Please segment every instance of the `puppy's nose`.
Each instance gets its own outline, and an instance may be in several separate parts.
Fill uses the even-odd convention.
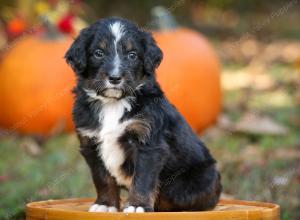
[[[120,84],[122,78],[119,76],[109,76],[108,79],[111,84],[116,84],[114,85]]]

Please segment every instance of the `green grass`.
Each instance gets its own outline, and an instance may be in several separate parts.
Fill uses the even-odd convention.
[[[68,197],[90,196],[94,195],[94,192],[88,170],[78,150],[78,144],[74,135],[62,135],[51,139],[43,145],[42,155],[37,157],[31,156],[21,148],[22,140],[14,137],[7,138],[0,140],[1,155],[0,166],[0,171],[1,175],[6,176],[7,180],[3,181],[0,188],[1,199],[0,200],[0,219],[7,218],[13,216],[22,216],[24,211],[24,205],[26,202],[45,199],[52,199]]]

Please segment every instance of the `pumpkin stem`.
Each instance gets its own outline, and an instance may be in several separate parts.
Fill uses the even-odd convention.
[[[53,39],[51,40],[61,38],[62,35],[61,35],[57,29],[49,20],[47,16],[42,16],[41,18],[44,28],[45,26],[46,31],[45,38],[48,39]]]
[[[178,27],[178,25],[174,17],[169,10],[162,6],[155,6],[151,11],[151,13],[153,20],[152,24],[153,23],[155,27],[156,28],[160,30],[169,30],[174,29]]]

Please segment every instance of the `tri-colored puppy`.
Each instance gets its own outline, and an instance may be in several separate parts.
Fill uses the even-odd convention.
[[[78,83],[74,91],[76,98],[73,114],[77,132],[81,143],[81,152],[90,168],[97,193],[95,204],[90,207],[90,212],[114,212],[120,209],[120,186],[129,189],[129,197],[123,212],[176,211],[191,211],[212,209],[218,202],[221,191],[220,176],[215,166],[215,161],[207,149],[173,105],[168,101],[156,80],[155,71],[162,59],[163,55],[150,33],[141,29],[133,23],[126,20],[114,18],[100,20],[87,28],[83,29],[66,54],[66,60],[76,72]]]

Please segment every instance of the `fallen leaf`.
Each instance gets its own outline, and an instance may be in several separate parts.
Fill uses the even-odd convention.
[[[243,69],[234,73],[226,71],[222,74],[222,87],[226,90],[235,90],[248,88],[252,88],[258,90],[265,90],[270,89],[274,87],[275,83],[271,76],[268,74],[258,74],[248,73],[253,71],[243,70]]]
[[[247,112],[249,113],[245,113],[241,118],[240,121],[237,122],[234,127],[234,130],[238,132],[254,134],[263,135],[285,135],[289,132],[288,128],[283,125],[280,124],[273,119],[267,116],[261,116],[255,113]]]
[[[237,132],[253,134],[264,135],[284,135],[288,133],[289,129],[285,126],[280,124],[270,117],[268,116],[263,116],[259,113],[253,112],[246,112],[240,119],[238,122],[234,123],[226,114],[222,114],[219,118],[217,122],[217,126],[222,129],[228,131],[233,132]]]
[[[272,153],[271,158],[274,160],[300,160],[300,149],[292,148],[278,148],[280,149],[275,149]]]
[[[292,63],[297,61],[297,60],[300,56],[300,43],[298,42],[291,42],[287,43],[283,46],[281,55],[283,60],[289,63]]]
[[[293,107],[294,101],[292,96],[288,93],[286,89],[277,89],[273,91],[268,91],[264,92],[256,93],[251,97],[248,100],[248,105],[250,108],[259,109],[263,110],[263,109],[267,107],[276,108],[282,107],[285,108],[289,107]]]
[[[1,175],[0,178],[0,182],[5,182],[5,181],[9,180],[9,176],[3,175]]]
[[[272,181],[272,185],[275,186],[283,186],[288,184],[290,180],[291,179],[286,176],[275,176]]]
[[[223,129],[229,130],[233,128],[234,124],[226,114],[222,114],[218,119],[217,124],[219,125],[217,126]]]
[[[30,137],[26,137],[26,139],[25,137],[21,143],[21,146],[29,155],[34,156],[39,156],[42,152],[41,148],[37,142],[32,138]]]
[[[203,139],[204,138],[212,139],[219,138],[224,135],[224,130],[219,127],[215,126],[211,126],[213,127],[206,129],[202,135]]]
[[[300,88],[296,95],[296,101],[299,105],[300,104]]]

